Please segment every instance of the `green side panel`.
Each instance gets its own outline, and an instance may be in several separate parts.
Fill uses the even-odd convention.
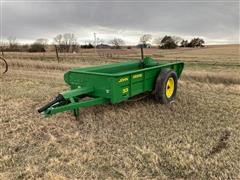
[[[131,74],[131,82],[134,83],[139,82],[140,80],[140,82],[144,80],[145,74],[145,73],[143,70],[142,72],[136,73]]]
[[[133,96],[144,92],[144,81],[142,81],[135,83],[131,84],[131,96]]]
[[[130,81],[131,76],[129,75],[123,75],[125,76],[116,77],[114,83],[113,81],[112,92],[113,93],[112,96],[111,101],[112,103],[116,103],[126,100],[130,97]]]
[[[156,79],[158,76],[161,70],[161,68],[155,68],[157,69],[147,70],[145,73],[145,87],[144,85],[145,89],[143,90],[148,91],[152,91],[155,87],[155,83]]]
[[[93,90],[94,91],[88,94],[91,96],[102,97],[107,98],[111,98],[112,94],[111,90],[112,88],[112,81],[115,79],[110,76],[102,76],[91,74],[84,74],[76,72],[71,72],[71,71],[67,73],[64,76],[65,81],[71,86],[71,89],[87,87],[95,89]]]
[[[131,74],[131,96],[133,96],[141,93],[144,92],[144,83],[145,75],[145,71],[140,72]]]

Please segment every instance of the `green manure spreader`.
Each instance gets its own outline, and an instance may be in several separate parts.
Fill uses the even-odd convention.
[[[108,103],[116,104],[125,101],[134,96],[147,92],[153,92],[156,100],[163,104],[168,104],[173,101],[176,96],[177,87],[177,83],[184,66],[184,62],[166,63],[159,63],[150,57],[146,57],[139,60],[131,60],[126,62],[83,68],[75,68],[70,70],[64,74],[64,81],[70,86],[70,90],[59,94],[55,99],[38,110],[38,112],[44,114],[46,117],[57,113],[72,110],[77,119],[79,116],[79,109],[85,107]]]

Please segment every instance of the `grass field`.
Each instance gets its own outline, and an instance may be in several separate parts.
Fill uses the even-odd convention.
[[[107,50],[98,50],[97,54],[92,50],[84,50],[76,54],[60,54],[61,60],[58,65],[54,53],[38,53],[34,54],[26,53],[4,53],[9,64],[9,72],[1,77],[0,112],[1,121],[0,126],[0,179],[98,179],[209,179],[240,179],[240,45],[225,45],[223,46],[209,46],[205,48],[191,48],[171,50],[146,49],[145,54],[153,57],[160,61],[183,60],[186,64],[183,74],[180,80],[176,102],[170,106],[159,105],[152,97],[147,97],[141,100],[124,102],[116,105],[102,105],[81,110],[81,122],[75,120],[71,113],[61,113],[46,119],[40,116],[36,110],[42,105],[47,102],[58,93],[68,88],[63,81],[63,72],[72,67],[118,62],[130,58],[134,59],[140,57],[139,49]]]

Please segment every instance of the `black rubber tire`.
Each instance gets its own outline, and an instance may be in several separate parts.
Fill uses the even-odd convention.
[[[170,104],[176,98],[177,86],[177,82],[178,80],[176,72],[170,69],[163,69],[159,74],[156,80],[155,86],[155,90],[154,92],[156,100],[160,102],[162,104]],[[168,98],[166,95],[166,87],[168,79],[172,77],[174,81],[174,90],[172,96]]]

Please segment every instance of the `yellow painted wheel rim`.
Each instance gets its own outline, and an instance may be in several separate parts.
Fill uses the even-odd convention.
[[[170,77],[167,82],[166,85],[166,94],[167,98],[169,98],[173,95],[174,89],[174,79],[171,77]]]

